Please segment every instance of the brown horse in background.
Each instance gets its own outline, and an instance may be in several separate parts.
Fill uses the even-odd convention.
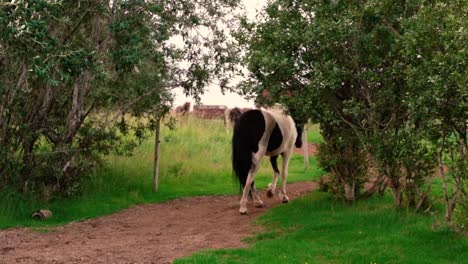
[[[237,107],[235,107],[231,109],[228,108],[225,110],[224,123],[226,130],[226,132],[229,132],[230,128],[233,128],[236,123],[241,115],[246,111],[251,109],[241,109]]]
[[[176,115],[180,114],[180,115],[184,116],[189,113],[191,104],[190,102],[187,102],[182,105],[177,107],[176,107],[175,111]]]

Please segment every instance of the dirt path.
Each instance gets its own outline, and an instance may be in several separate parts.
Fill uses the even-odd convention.
[[[311,156],[315,156],[317,154],[318,148],[318,144],[309,142],[308,145],[308,153],[309,157]],[[294,148],[294,150],[293,150],[295,154],[303,155],[304,151],[303,148]]]
[[[134,207],[112,215],[95,219],[73,223],[53,229],[50,233],[40,233],[24,228],[9,229],[0,231],[0,264],[27,263],[159,263],[170,263],[176,258],[186,256],[203,249],[231,248],[247,246],[240,240],[262,229],[258,226],[253,226],[252,222],[260,215],[280,203],[277,196],[268,200],[262,190],[262,196],[267,208],[255,208],[249,203],[250,214],[244,217],[238,214],[238,196],[209,196],[180,199],[165,203],[142,205]],[[305,194],[317,188],[317,184],[313,182],[302,182],[288,185],[288,195],[292,199]]]

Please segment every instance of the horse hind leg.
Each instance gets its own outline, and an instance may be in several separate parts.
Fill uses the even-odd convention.
[[[257,195],[253,186],[255,175],[259,168],[261,163],[261,160],[265,152],[265,148],[260,148],[256,153],[252,155],[252,168],[249,170],[245,185],[243,191],[243,193],[240,202],[240,207],[239,212],[242,214],[246,214],[248,213],[247,206],[247,202],[249,194],[251,194],[255,200],[256,195],[258,198],[257,202],[261,203],[261,206],[263,206],[263,203]]]
[[[270,198],[274,196],[274,193],[276,189],[277,182],[279,175],[279,171],[277,163],[277,160],[278,156],[271,156],[270,158],[270,162],[274,171],[273,182],[268,184],[267,195]]]
[[[255,196],[255,191],[252,185],[254,180],[257,165],[256,167],[255,163],[252,167],[253,167],[249,172],[247,177],[240,202],[240,207],[239,212],[242,214],[248,214],[247,205],[248,196],[250,195]]]
[[[264,204],[260,197],[260,196],[256,190],[255,186],[255,182],[253,182],[251,188],[250,195],[251,195],[254,202],[254,205],[258,208],[263,208],[264,206]]]
[[[280,198],[284,204],[289,202],[289,199],[286,193],[287,180],[288,174],[288,167],[291,155],[291,153],[286,153],[282,155],[283,157],[283,164],[281,173],[282,179],[280,195]]]

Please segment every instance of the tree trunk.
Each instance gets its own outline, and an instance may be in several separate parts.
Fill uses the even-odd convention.
[[[377,191],[382,195],[386,188],[386,186],[388,182],[387,178],[382,175],[378,175],[377,178],[373,184],[368,188],[367,188],[366,192],[361,195],[361,197],[366,198],[368,198],[373,195]]]
[[[394,199],[398,209],[403,207],[403,195],[401,190],[399,186],[394,186],[392,185],[391,187],[393,194]]]
[[[445,131],[444,131],[441,145],[439,149],[438,155],[438,159],[440,175],[442,179],[442,188],[444,193],[445,209],[445,214],[444,216],[447,222],[451,222],[452,212],[453,212],[452,208],[454,208],[452,205],[452,199],[450,199],[449,191],[447,185],[447,178],[444,170],[443,157],[443,153],[445,146],[446,136]]]
[[[352,186],[350,183],[346,182],[344,182],[343,187],[344,185],[345,197],[346,201],[350,204],[352,204],[355,200],[355,184],[353,180]]]
[[[429,185],[429,186],[423,194],[421,195],[419,200],[416,206],[415,210],[416,212],[419,211],[426,201],[429,196],[429,194],[431,190],[432,185]]]
[[[392,166],[388,164],[384,164],[384,171],[385,175],[387,178],[389,183],[389,187],[391,188],[393,194],[394,200],[397,206],[397,208],[402,208],[403,206],[403,194],[402,185],[400,181],[400,177],[402,176],[398,174],[401,169],[398,165],[398,169],[392,169]]]
[[[301,135],[303,139],[302,140],[303,144],[304,158],[304,162],[305,170],[308,170],[309,168],[309,159],[308,146],[307,135],[306,126],[304,126],[304,129],[302,135]]]
[[[153,188],[154,192],[157,192],[159,187],[159,159],[160,139],[160,128],[161,118],[158,113],[158,115],[156,118],[155,146],[154,161],[154,165],[153,184]]]

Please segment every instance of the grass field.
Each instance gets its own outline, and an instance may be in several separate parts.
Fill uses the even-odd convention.
[[[285,206],[280,206],[271,210],[256,222],[265,226],[265,231],[248,238],[249,247],[245,249],[227,249],[201,252],[187,258],[179,259],[174,263],[468,263],[468,240],[447,228],[443,221],[443,206],[440,200],[429,213],[414,213],[410,211],[395,209],[391,194],[373,197],[350,206],[334,200],[331,195],[317,191]],[[98,170],[85,181],[83,195],[71,199],[57,200],[46,203],[36,201],[30,197],[21,197],[13,191],[4,191],[0,194],[3,199],[0,205],[0,228],[19,226],[29,226],[36,227],[56,225],[112,213],[136,204],[158,202],[181,197],[200,195],[235,194],[239,188],[233,181],[230,163],[230,135],[225,130],[220,120],[208,121],[189,119],[180,123],[175,131],[164,130],[162,134],[160,190],[157,194],[152,192],[153,143],[151,138],[139,147],[132,157],[113,156],[106,158],[106,166]],[[318,179],[324,172],[317,167],[315,158],[310,158],[310,171],[304,171],[302,157],[298,155],[292,158],[288,182]],[[256,181],[258,188],[264,188],[271,179],[271,171],[268,160],[264,159]],[[39,208],[48,208],[54,212],[54,217],[45,221],[35,222],[30,219],[31,212]],[[309,126],[308,131],[308,142],[319,142],[321,138],[317,126]],[[437,195],[441,195],[439,185],[432,188]]]
[[[0,228],[19,226],[44,226],[62,224],[72,221],[106,215],[136,204],[165,201],[171,199],[190,196],[201,195],[235,194],[240,188],[233,182],[231,164],[231,148],[230,143],[232,135],[227,133],[221,120],[201,120],[190,118],[179,122],[177,130],[171,131],[165,127],[162,132],[160,175],[160,190],[157,194],[152,191],[152,186],[154,143],[153,136],[144,142],[131,157],[121,156],[111,156],[106,158],[106,166],[98,170],[85,181],[83,195],[70,199],[57,200],[46,203],[35,200],[31,197],[22,197],[12,190],[5,190],[0,193],[0,197],[4,197],[0,205]],[[311,156],[310,161],[311,167],[307,173],[303,167],[303,158],[299,156],[294,156],[291,161],[288,182],[317,179],[324,172],[317,168],[315,159]],[[272,174],[268,160],[264,159],[256,181],[257,188],[265,188],[271,180]],[[31,212],[41,208],[49,208],[55,216],[47,220],[38,222],[31,219]]]
[[[307,138],[308,142],[313,143],[319,143],[322,141],[322,137],[320,133],[320,129],[318,125],[308,124],[306,127],[307,134]]]

